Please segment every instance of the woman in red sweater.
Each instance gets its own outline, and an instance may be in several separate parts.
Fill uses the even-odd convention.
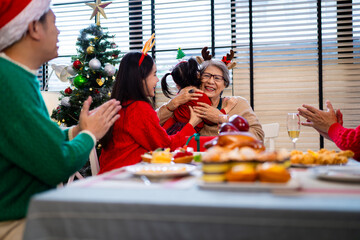
[[[186,143],[186,137],[196,133],[194,127],[202,121],[190,107],[191,116],[189,122],[177,134],[169,136],[159,123],[159,119],[153,107],[153,102],[149,99],[155,96],[155,89],[156,85],[159,80],[156,74],[156,66],[152,58],[148,55],[138,52],[129,52],[122,58],[119,69],[113,89],[111,98],[120,100],[122,104],[122,109],[120,110],[121,118],[117,120],[113,126],[100,141],[103,147],[99,161],[100,165],[100,174],[118,168],[129,165],[135,164],[141,161],[141,155],[149,151],[153,151],[157,148],[170,148],[172,151]]]
[[[360,161],[360,126],[354,129],[344,128],[343,125],[342,114],[339,109],[335,112],[331,103],[328,99],[326,102],[327,111],[322,111],[315,108],[309,105],[304,104],[303,107],[298,109],[300,115],[307,119],[307,122],[301,124],[305,126],[310,126],[317,130],[322,136],[328,139],[333,141],[341,150],[352,150],[355,154],[353,158]]]

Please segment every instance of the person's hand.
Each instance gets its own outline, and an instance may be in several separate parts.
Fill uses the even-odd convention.
[[[338,110],[337,108],[336,112],[337,122],[341,125],[343,125],[343,116],[339,108]]]
[[[307,120],[308,121],[300,123],[303,124],[301,125],[314,127],[320,134],[323,133],[327,133],[331,125],[338,122],[338,118],[342,120],[342,115],[340,111],[338,117],[337,114],[336,114],[330,101],[326,100],[327,111],[323,111],[315,108],[309,105],[303,104],[302,107],[304,108],[298,108],[299,114],[303,117],[307,119]]]
[[[223,114],[218,109],[207,104],[202,102],[197,102],[198,106],[195,106],[194,109],[195,113],[196,113],[203,119],[209,120],[210,121],[214,123],[218,123],[219,114]]]
[[[108,101],[90,112],[89,110],[92,100],[90,96],[84,103],[80,114],[79,121],[79,131],[87,130],[94,134],[97,139],[101,139],[105,135],[108,130],[120,116],[118,113],[121,108],[120,102],[113,99]]]
[[[194,127],[198,125],[198,124],[202,122],[202,121],[201,117],[197,116],[199,115],[195,113],[194,109],[190,106],[189,105],[190,114],[190,118],[189,123]]]
[[[167,107],[169,107],[171,111],[173,111],[179,107],[179,106],[184,104],[188,102],[188,101],[197,100],[202,96],[203,91],[192,86],[190,86],[182,89],[170,102],[170,106]]]
[[[234,98],[225,97],[224,100],[224,105],[226,105],[226,107],[224,109],[226,113],[229,113],[236,105],[237,104],[237,100]]]

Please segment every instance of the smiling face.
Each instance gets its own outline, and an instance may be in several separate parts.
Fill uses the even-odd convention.
[[[154,62],[152,69],[150,73],[146,78],[144,82],[145,93],[147,93],[148,97],[154,97],[155,95],[155,90],[157,83],[159,80],[156,74],[157,72],[156,64]]]
[[[215,66],[209,65],[204,71],[202,75],[201,80],[202,84],[201,84],[200,88],[212,101],[220,97],[221,92],[225,89],[225,82],[223,79],[219,81],[214,79],[214,76],[212,76],[208,79],[206,79],[202,76],[205,74],[209,74],[214,75],[223,76],[223,72],[218,68]]]

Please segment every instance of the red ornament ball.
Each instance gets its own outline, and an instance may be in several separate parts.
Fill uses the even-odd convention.
[[[69,87],[67,88],[66,88],[64,92],[67,94],[71,94],[72,93],[72,89]]]
[[[94,91],[95,94],[99,94],[99,92],[96,88]]]
[[[79,60],[77,60],[73,62],[73,67],[76,69],[80,69],[80,68],[82,64]]]

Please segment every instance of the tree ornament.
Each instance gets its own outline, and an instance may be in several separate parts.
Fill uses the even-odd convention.
[[[78,58],[75,62],[74,60],[73,67],[76,69],[80,69],[82,65],[82,64],[79,60]]]
[[[89,87],[89,91],[92,91],[94,89],[90,88]]]
[[[106,71],[107,76],[113,76],[115,74],[116,70],[114,66],[108,63],[106,63],[104,69],[105,73]]]
[[[70,97],[63,97],[61,101],[61,105],[66,107],[70,107],[71,106],[70,101]]]
[[[113,54],[112,57],[112,59],[114,59],[118,58],[118,55],[117,54]]]
[[[89,81],[86,78],[80,75],[79,75],[75,77],[73,81],[74,86],[79,89],[80,88],[81,88]]]
[[[73,65],[68,65],[70,66],[66,67],[67,72],[71,75],[74,76],[76,73],[76,71],[73,67]]]
[[[99,79],[96,79],[97,84],[101,87],[104,83],[106,81],[102,78],[97,78]]]
[[[184,52],[183,52],[181,48],[178,48],[177,55],[176,59],[181,59],[186,56]]]
[[[93,46],[89,46],[86,51],[88,54],[93,54],[95,52],[95,48]]]
[[[72,93],[72,89],[69,87],[64,90],[65,93],[70,95]]]
[[[84,3],[92,8],[93,8],[93,12],[91,16],[90,21],[96,14],[97,16],[96,21],[96,25],[99,26],[100,26],[100,13],[106,20],[107,18],[107,17],[104,10],[105,7],[112,3],[112,2],[105,3],[101,3],[101,0],[96,0],[96,3]]]
[[[98,59],[94,58],[91,60],[90,59],[89,66],[90,68],[94,70],[97,70],[101,68],[101,63]]]
[[[99,94],[99,90],[97,89],[95,89],[94,92],[95,94]]]
[[[114,42],[111,43],[111,48],[114,49],[118,47],[116,43]]]

